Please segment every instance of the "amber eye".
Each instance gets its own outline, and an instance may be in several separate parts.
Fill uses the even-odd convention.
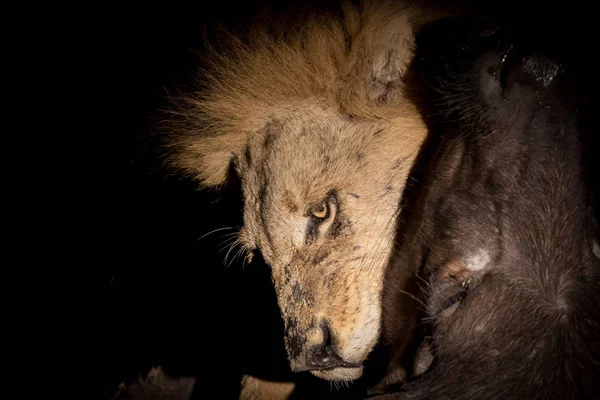
[[[327,202],[325,202],[315,207],[315,208],[312,212],[312,216],[316,218],[321,220],[326,218],[327,217],[329,212],[329,208]]]

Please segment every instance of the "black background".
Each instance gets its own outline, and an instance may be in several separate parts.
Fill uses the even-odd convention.
[[[103,331],[98,345],[104,375],[98,398],[110,399],[120,381],[129,381],[143,375],[154,365],[160,365],[172,376],[201,375],[201,392],[219,393],[215,398],[225,398],[236,393],[241,374],[253,360],[272,365],[275,371],[287,369],[281,342],[282,332],[268,271],[259,261],[243,271],[238,261],[225,268],[223,259],[228,249],[221,250],[227,231],[217,232],[199,240],[205,234],[217,228],[240,225],[241,202],[235,188],[220,193],[198,190],[193,182],[167,175],[155,154],[154,125],[161,117],[156,110],[163,106],[165,91],[188,82],[194,70],[194,56],[191,50],[201,47],[202,24],[221,22],[233,25],[256,12],[258,4],[208,3],[198,2],[192,5],[156,3],[135,9],[110,9],[98,59],[105,65],[106,80],[97,80],[100,92],[108,90],[103,117],[108,123],[103,136],[108,149],[102,166],[108,173],[96,193],[105,200],[95,219],[99,233],[91,250],[99,259],[101,280],[107,291],[106,302],[102,305]],[[284,361],[280,369],[277,360]]]

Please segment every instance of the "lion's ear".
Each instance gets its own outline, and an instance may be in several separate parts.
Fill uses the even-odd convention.
[[[346,102],[352,107],[377,107],[383,105],[396,106],[398,102],[405,103],[405,97],[402,92],[405,74],[412,59],[414,47],[414,31],[413,10],[408,9],[397,2],[382,2],[366,2],[361,14],[360,24],[351,24],[346,27],[352,38],[352,43],[348,59],[347,70],[343,79],[342,100]]]
[[[394,94],[400,91],[403,85],[405,73],[408,67],[412,53],[412,49],[413,45],[409,38],[401,38],[398,45],[379,49],[378,53],[373,57],[366,81],[366,95],[368,100],[375,103],[390,102],[394,100]]]
[[[367,101],[374,102],[379,105],[383,103],[392,105],[397,101],[404,101],[405,97],[402,91],[408,68],[412,61],[415,48],[415,36],[425,25],[437,20],[455,15],[459,11],[454,11],[449,7],[442,4],[420,4],[416,2],[402,2],[391,0],[364,0],[364,5],[361,31],[357,31],[353,45],[354,59],[363,80],[366,84],[365,94]]]
[[[415,28],[412,16],[413,12],[409,9],[402,10],[398,4],[382,2],[384,6],[372,8],[368,13],[368,17],[373,23],[368,24],[373,40],[368,49],[371,53],[366,90],[368,99],[373,102],[393,102],[401,90],[404,82],[405,75],[414,53]],[[400,94],[403,100],[405,95]]]

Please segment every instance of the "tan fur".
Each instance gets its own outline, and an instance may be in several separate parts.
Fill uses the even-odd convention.
[[[227,44],[210,52],[200,79],[201,91],[177,100],[169,144],[169,163],[195,177],[204,188],[223,185],[232,162],[241,180],[245,203],[244,222],[239,238],[246,251],[260,250],[272,270],[272,276],[286,329],[286,342],[292,370],[302,365],[309,347],[324,341],[320,323],[325,320],[330,329],[333,349],[348,363],[362,363],[379,338],[381,308],[380,301],[383,274],[391,249],[399,201],[408,173],[425,134],[425,128],[414,106],[407,101],[403,92],[403,74],[412,58],[414,28],[428,17],[418,8],[398,2],[370,1],[358,8],[346,3],[341,17],[319,15],[305,20],[298,26],[286,23],[284,32],[257,26],[244,37],[229,37]],[[312,372],[317,376],[331,380],[357,379],[362,373],[362,367]],[[332,215],[310,231],[311,209],[326,200]],[[302,350],[297,355],[290,347],[294,334],[306,339]]]
[[[241,383],[243,389],[239,400],[272,400],[287,399],[292,393],[294,389],[294,384],[289,382],[273,382],[262,380],[258,378],[250,376],[244,376]]]

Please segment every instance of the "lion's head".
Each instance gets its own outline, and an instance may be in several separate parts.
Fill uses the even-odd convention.
[[[286,33],[278,35],[274,29],[255,28],[243,38],[230,37],[228,44],[210,52],[200,80],[201,90],[178,100],[176,124],[169,137],[170,159],[174,165],[194,176],[205,187],[223,184],[232,163],[241,181],[244,200],[244,223],[238,238],[250,258],[255,251],[260,251],[272,270],[272,277],[286,330],[285,341],[292,371],[311,371],[314,375],[331,380],[355,379],[361,376],[363,362],[378,340],[381,316],[380,295],[384,270],[391,250],[399,201],[408,173],[425,134],[425,128],[416,110],[405,98],[403,91],[403,73],[411,59],[413,40],[414,10],[386,4],[366,5],[359,10],[347,4],[337,16],[319,15],[304,19],[298,26],[286,25]]]

